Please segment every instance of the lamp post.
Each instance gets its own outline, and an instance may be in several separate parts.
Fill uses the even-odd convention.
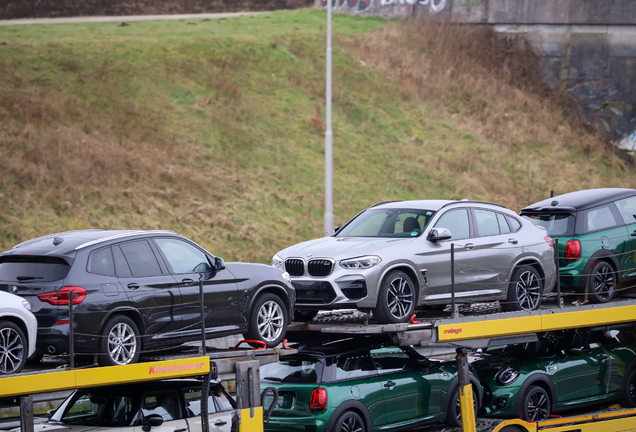
[[[331,30],[332,0],[327,0],[327,38],[326,61],[326,121],[325,144],[325,201],[324,232],[325,236],[329,236],[333,234],[334,226],[333,203],[333,135],[331,118],[332,110],[332,63]]]

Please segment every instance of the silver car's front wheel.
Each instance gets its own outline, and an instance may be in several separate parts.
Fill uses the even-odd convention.
[[[401,271],[391,271],[384,279],[381,284],[379,292],[377,305],[373,312],[375,317],[382,323],[398,323],[408,321],[414,310],[416,299],[416,294],[413,282],[407,274]]]

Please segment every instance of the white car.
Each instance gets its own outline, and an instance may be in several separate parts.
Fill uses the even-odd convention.
[[[54,411],[49,411],[50,419],[46,422],[34,425],[34,432],[43,432],[53,430],[60,432],[142,432],[176,432],[202,432],[201,409],[202,381],[194,379],[175,379],[169,380],[79,389],[74,392]],[[208,416],[209,432],[230,432],[232,428],[233,416],[236,403],[219,382],[210,384],[210,392],[208,398]],[[12,431],[18,432],[20,428]]]
[[[37,321],[35,316],[31,312],[31,306],[29,302],[23,298],[7,292],[0,292],[0,375],[15,373],[20,372],[23,368],[27,359],[35,353],[37,332]]]

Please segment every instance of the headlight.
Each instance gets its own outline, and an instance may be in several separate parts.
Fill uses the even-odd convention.
[[[284,260],[277,255],[274,255],[272,259],[272,266],[281,270],[285,270],[284,265]]]
[[[508,385],[514,382],[518,378],[520,373],[518,369],[511,367],[506,367],[497,373],[496,380],[499,385]]]
[[[372,267],[376,265],[381,262],[381,258],[376,256],[364,256],[361,257],[343,260],[340,261],[340,266],[345,269],[367,269]]]
[[[22,303],[23,307],[29,311],[33,310],[32,309],[30,302],[26,300],[22,300]]]
[[[282,275],[283,278],[289,281],[291,281],[291,278],[288,272],[284,271]]]

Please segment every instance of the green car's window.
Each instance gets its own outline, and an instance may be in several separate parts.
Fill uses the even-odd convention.
[[[372,208],[360,214],[352,220],[337,233],[335,237],[415,237],[419,236],[433,216],[435,212],[429,210],[409,209],[374,209]]]
[[[390,348],[382,348],[371,350],[371,357],[378,373],[382,374],[400,371],[407,369],[412,365],[412,361],[408,355],[400,349],[392,347]]]
[[[583,212],[583,221],[582,223],[584,232],[588,233],[616,227],[618,223],[615,218],[613,213],[608,205],[597,207]]]
[[[345,355],[339,356],[336,362],[335,381],[339,380],[352,379],[370,375],[376,373],[376,369],[370,356],[366,353],[362,354]]]
[[[265,381],[303,383],[318,383],[322,373],[322,363],[314,359],[303,359],[296,358],[280,360],[278,362],[265,365],[260,368],[261,379]]]
[[[546,229],[548,235],[553,237],[570,236],[574,235],[575,225],[575,217],[568,213],[540,213],[536,214],[524,214],[523,217],[527,218],[536,225],[540,226]]]
[[[631,224],[636,223],[636,197],[630,197],[625,199],[617,201],[615,203],[622,217],[625,224]]]

